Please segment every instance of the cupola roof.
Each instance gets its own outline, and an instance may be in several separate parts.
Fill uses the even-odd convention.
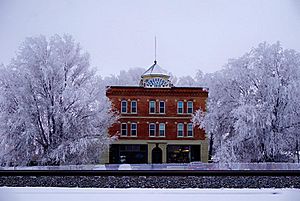
[[[142,75],[142,77],[147,76],[161,76],[161,75],[165,76],[169,76],[168,73],[168,72],[158,65],[156,60],[155,60],[153,65],[148,68]]]

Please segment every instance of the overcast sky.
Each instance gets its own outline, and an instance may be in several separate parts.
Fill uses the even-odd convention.
[[[8,64],[11,58],[14,57],[20,43],[28,36],[61,34],[66,33],[73,35],[76,41],[81,43],[83,49],[90,53],[92,66],[96,66],[102,75],[117,74],[120,70],[135,67],[149,67],[154,61],[154,36],[157,35],[157,59],[160,66],[178,76],[183,75],[193,75],[198,68],[205,72],[213,72],[221,68],[229,58],[237,58],[261,42],[266,41],[272,43],[280,41],[285,48],[293,48],[300,52],[300,0],[250,0],[246,1],[210,0],[164,0],[121,0],[117,1],[111,0],[47,0],[0,0],[0,63]]]

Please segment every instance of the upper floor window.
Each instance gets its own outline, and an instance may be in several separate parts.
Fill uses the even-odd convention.
[[[193,137],[193,124],[192,123],[188,123],[187,126],[187,136],[189,137]]]
[[[179,137],[183,137],[184,135],[183,127],[183,123],[178,123],[177,126],[177,136]]]
[[[155,113],[155,104],[156,106],[155,101],[150,101],[149,104],[149,113]]]
[[[127,136],[127,124],[126,123],[122,123],[121,126],[121,136]]]
[[[127,113],[127,101],[125,100],[124,99],[121,103],[121,113]]]
[[[165,102],[164,101],[160,101],[159,104],[159,113],[164,114],[165,112]]]
[[[137,113],[137,101],[131,101],[131,113]]]
[[[159,135],[160,137],[164,137],[165,135],[165,123],[160,123],[159,126]]]
[[[131,136],[137,136],[137,124],[135,123],[131,123]]]
[[[150,123],[152,124],[149,124],[149,135],[150,137],[154,137],[156,134],[156,125],[154,123]]]
[[[183,112],[183,102],[182,101],[178,101],[177,106],[177,112],[178,114],[182,114]]]
[[[192,114],[193,112],[193,102],[192,101],[188,101],[187,104],[187,113]]]

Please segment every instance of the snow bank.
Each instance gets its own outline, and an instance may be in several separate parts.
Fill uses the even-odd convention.
[[[254,199],[278,201],[276,200],[286,200],[290,201],[299,200],[300,194],[300,189],[134,189],[136,188],[128,189],[108,189],[86,188],[75,188],[33,187],[2,187],[0,190],[0,200],[11,201],[15,200],[30,201],[42,200],[44,201],[57,200],[55,201],[65,200],[79,201],[86,200],[93,201],[106,200],[113,201],[117,200],[128,201],[136,200],[151,201],[155,200],[174,201],[180,201],[184,200],[195,201],[203,200],[218,201],[222,200],[239,201],[251,201]]]

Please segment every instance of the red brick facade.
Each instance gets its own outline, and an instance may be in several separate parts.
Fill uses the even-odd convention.
[[[120,117],[118,121],[108,130],[111,136],[118,135],[118,140],[111,146],[109,154],[109,163],[185,163],[195,161],[207,162],[207,142],[204,131],[197,128],[193,128],[191,120],[193,112],[200,108],[205,109],[205,104],[208,94],[208,92],[198,87],[178,87],[154,88],[149,88],[141,86],[110,86],[107,91],[107,97],[111,100],[113,109],[119,113]],[[137,110],[135,114],[131,112],[131,102],[136,101]],[[155,105],[155,112],[150,112],[150,102]],[[160,101],[164,102],[164,112],[160,110]],[[178,102],[183,105],[182,114],[178,109]],[[133,130],[136,135],[132,136],[131,129],[132,125],[137,127]],[[128,107],[124,107],[122,113],[122,102],[126,103]],[[153,136],[150,136],[150,125],[152,125],[152,132]],[[164,129],[160,129],[161,123]],[[190,108],[188,112],[188,103]],[[181,133],[180,127],[183,129]]]
[[[119,121],[110,128],[109,132],[111,136],[118,135],[120,140],[132,139],[141,140],[152,140],[156,139],[171,140],[205,140],[205,135],[204,131],[197,128],[193,128],[193,137],[187,137],[187,124],[191,122],[191,114],[187,114],[187,102],[190,101],[193,103],[193,112],[201,107],[201,108],[205,109],[205,103],[208,93],[201,88],[182,87],[162,88],[153,88],[113,86],[107,90],[107,97],[111,100],[114,110],[119,111],[120,117]],[[159,130],[159,126],[156,126],[156,137],[149,137],[149,123],[154,123],[158,125],[161,123],[165,123],[165,137],[160,137],[158,134]],[[177,137],[177,123],[184,123],[183,129],[184,137]],[[130,125],[132,123],[137,123],[137,136],[131,136]],[[155,101],[156,109],[154,114],[149,114],[149,101]],[[159,101],[165,101],[165,114],[159,114]],[[177,101],[183,101],[183,114],[177,114]],[[120,135],[121,131],[121,123],[127,123],[127,136]],[[121,113],[121,101],[127,101],[127,113]],[[131,101],[137,101],[137,113],[131,113]]]

